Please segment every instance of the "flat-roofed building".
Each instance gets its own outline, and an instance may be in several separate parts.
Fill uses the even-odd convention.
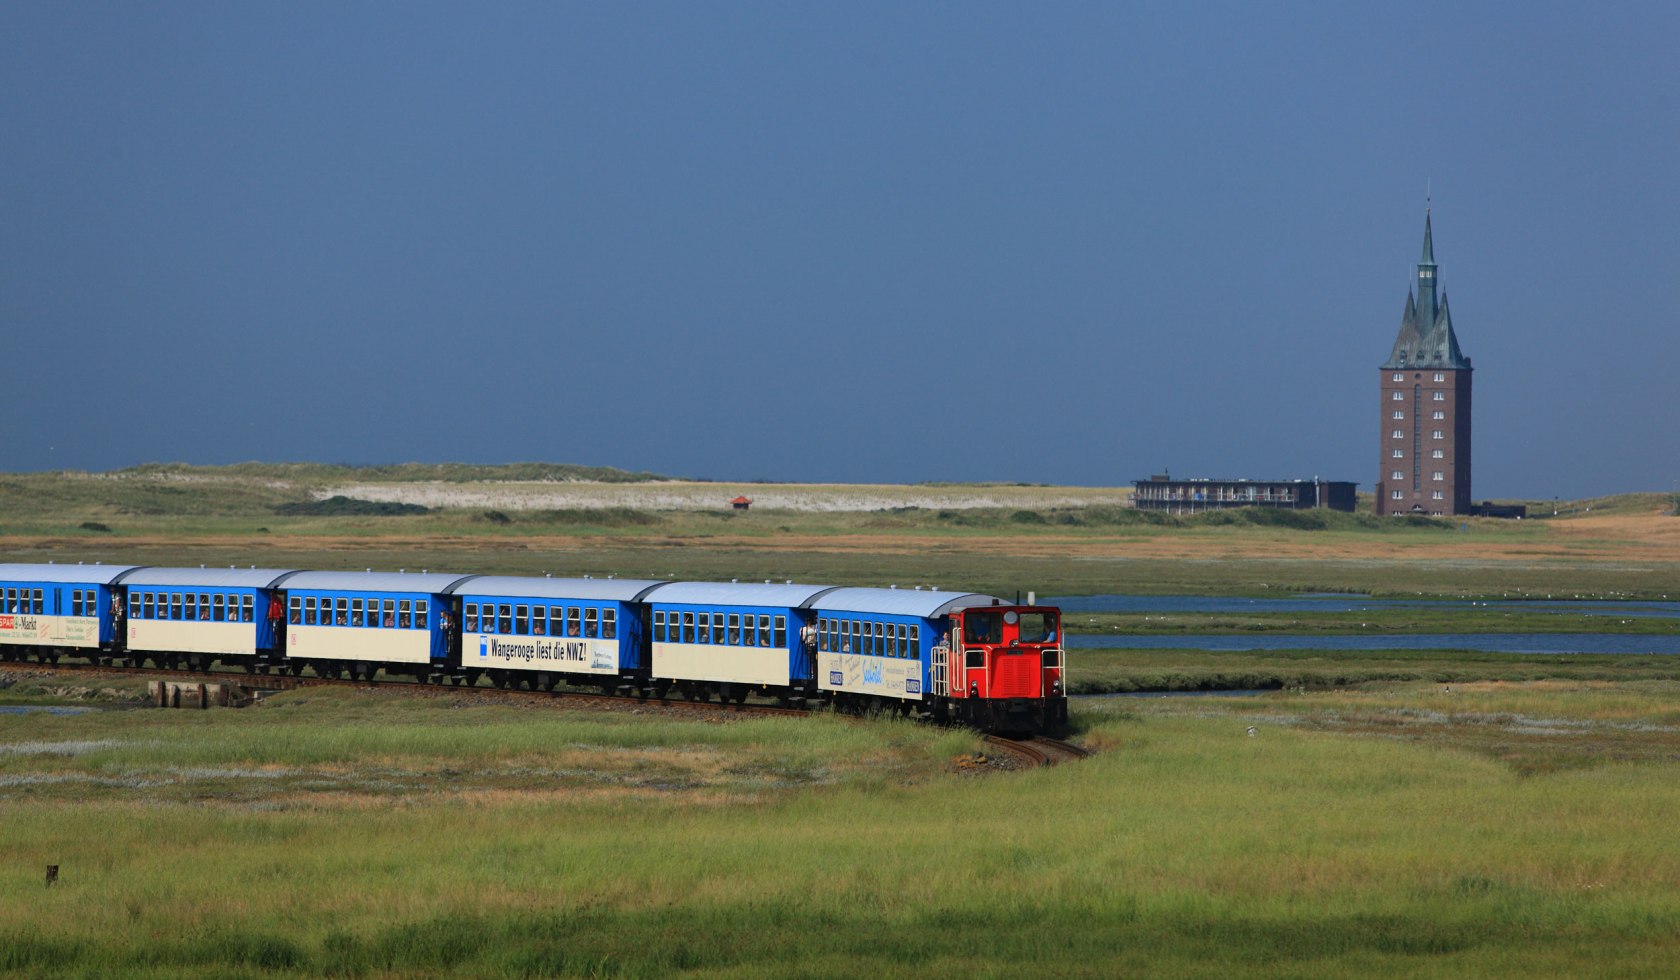
[[[1325,508],[1351,512],[1355,509],[1357,483],[1349,481],[1330,481],[1314,479],[1279,480],[1217,479],[1202,478],[1174,479],[1167,475],[1156,475],[1144,480],[1134,480],[1133,504],[1137,509],[1187,513],[1248,506],[1294,509]]]

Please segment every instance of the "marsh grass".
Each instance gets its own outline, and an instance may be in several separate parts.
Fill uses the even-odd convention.
[[[1438,692],[1401,686],[1379,692],[1266,698],[1242,704],[1134,703],[1081,709],[1082,737],[1106,750],[1079,765],[973,779],[944,774],[940,754],[975,748],[967,737],[896,725],[671,722],[483,717],[487,726],[445,718],[482,710],[424,704],[336,720],[354,704],[301,701],[274,713],[342,734],[294,732],[272,758],[373,771],[435,752],[439,733],[457,747],[457,769],[551,761],[577,744],[636,753],[686,747],[710,758],[709,767],[910,765],[890,778],[852,778],[741,795],[700,787],[649,795],[614,791],[442,794],[421,787],[371,805],[331,794],[301,806],[215,797],[186,801],[135,792],[71,800],[0,797],[1,968],[24,974],[267,975],[879,975],[1347,974],[1657,974],[1671,964],[1680,918],[1680,857],[1667,843],[1679,793],[1670,762],[1652,759],[1530,770],[1454,740],[1494,717],[1538,716],[1666,726],[1673,688],[1470,690],[1437,734],[1418,738],[1334,719],[1437,710]],[[249,765],[267,750],[235,728],[276,736],[295,727],[255,710],[178,739],[140,714],[53,720],[54,736],[150,743],[74,757],[76,766]],[[39,867],[59,862],[62,884],[43,891]],[[375,737],[373,718],[399,734]],[[227,742],[208,756],[195,742]],[[543,734],[518,734],[521,719]]]

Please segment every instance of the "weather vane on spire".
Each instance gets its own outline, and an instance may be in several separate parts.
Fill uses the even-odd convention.
[[[1426,215],[1430,214],[1432,207],[1432,178],[1426,178]]]

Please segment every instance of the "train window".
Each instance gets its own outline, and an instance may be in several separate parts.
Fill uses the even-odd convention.
[[[771,647],[771,622],[769,614],[758,616],[759,636],[759,646],[764,647]]]
[[[397,600],[397,628],[411,628],[411,600]],[[504,628],[503,632],[507,632]]]
[[[183,594],[183,602],[179,617],[189,621],[197,619],[197,609],[196,596],[190,592]]]
[[[82,591],[78,589],[72,591],[72,598],[71,615],[78,617],[83,616]]]
[[[602,609],[601,618],[601,636],[605,639],[616,639],[616,608],[609,608]]]
[[[908,628],[903,624],[896,625],[896,638],[899,658],[909,658],[908,637]]]
[[[711,622],[709,614],[704,613],[698,614],[697,637],[695,642],[703,644],[707,644],[711,643]]]
[[[290,596],[288,602],[288,614],[290,624],[295,625],[302,623],[302,598],[297,596]]]
[[[739,614],[727,614],[726,625],[726,642],[730,645],[740,645],[740,618]]]
[[[336,598],[336,618],[335,623],[339,626],[346,626],[349,622],[348,612],[349,600],[344,597]]]
[[[694,616],[692,612],[686,612],[682,614],[682,633],[680,638],[681,642],[690,643],[695,642]]]
[[[315,625],[317,622],[317,600],[315,596],[305,597],[303,619],[304,625]]]
[[[225,597],[221,594],[215,594],[212,598],[213,615],[212,620],[218,622],[224,622],[226,617],[225,614]]]
[[[1039,612],[1024,612],[1019,617],[1019,638],[1021,643],[1046,643],[1053,642],[1055,638],[1055,624],[1052,616]]]
[[[475,603],[465,603],[463,609],[463,629],[467,632],[476,632],[478,629],[478,605]]]
[[[529,607],[525,605],[516,605],[515,610],[514,633],[521,635],[529,635]]]
[[[778,648],[787,648],[786,623],[786,619],[785,615],[778,615],[774,617],[774,646]]]
[[[840,620],[830,619],[828,622],[828,651],[837,653],[841,651],[840,631]]]
[[[664,611],[655,611],[653,614],[653,639],[658,642],[663,642],[666,640],[665,629],[666,617]]]
[[[590,607],[584,610],[584,635],[589,638],[599,638],[599,612],[597,608]]]
[[[849,652],[860,653],[864,653],[863,629],[865,624],[860,621],[853,620],[850,625],[851,627],[851,641]]]
[[[879,656],[890,656],[892,652],[887,641],[891,629],[881,622],[874,622],[875,654]]]
[[[502,634],[511,634],[513,625],[512,618],[512,607],[508,604],[501,604],[497,606],[498,620],[496,631]]]
[[[985,651],[982,649],[969,649],[966,654],[966,666],[971,669],[980,669],[985,667]]]
[[[995,644],[1001,641],[1001,616],[998,612],[985,611],[969,612],[964,615],[964,642]]]
[[[533,635],[547,635],[547,611],[545,607],[540,605],[532,605],[531,610],[531,631]]]
[[[581,617],[579,607],[567,607],[567,636],[572,637],[577,637],[581,635]]]
[[[415,600],[414,610],[415,614],[414,627],[420,629],[427,629],[429,626],[429,609],[427,600]]]
[[[151,611],[153,607],[153,595],[149,593],[130,593],[130,619],[142,619],[151,618]]]
[[[44,614],[43,590],[38,588],[33,590],[33,604],[32,612],[35,614]]]
[[[363,627],[365,620],[365,614],[364,599],[357,598],[352,600],[351,607],[350,626]]]
[[[250,594],[245,594],[239,597],[241,601],[241,616],[242,622],[249,623],[254,623],[254,595]]]
[[[911,648],[911,656],[914,658],[919,658],[920,654],[919,625],[913,623],[909,628],[909,633]]]

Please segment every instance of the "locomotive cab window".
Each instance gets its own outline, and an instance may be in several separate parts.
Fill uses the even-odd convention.
[[[1056,635],[1056,623],[1054,617],[1046,613],[1034,612],[1020,614],[1019,629],[1019,637],[1021,643],[1047,643],[1054,642]]]
[[[994,644],[1000,642],[1002,618],[1000,613],[989,611],[969,612],[964,617],[964,642],[972,644]]]

